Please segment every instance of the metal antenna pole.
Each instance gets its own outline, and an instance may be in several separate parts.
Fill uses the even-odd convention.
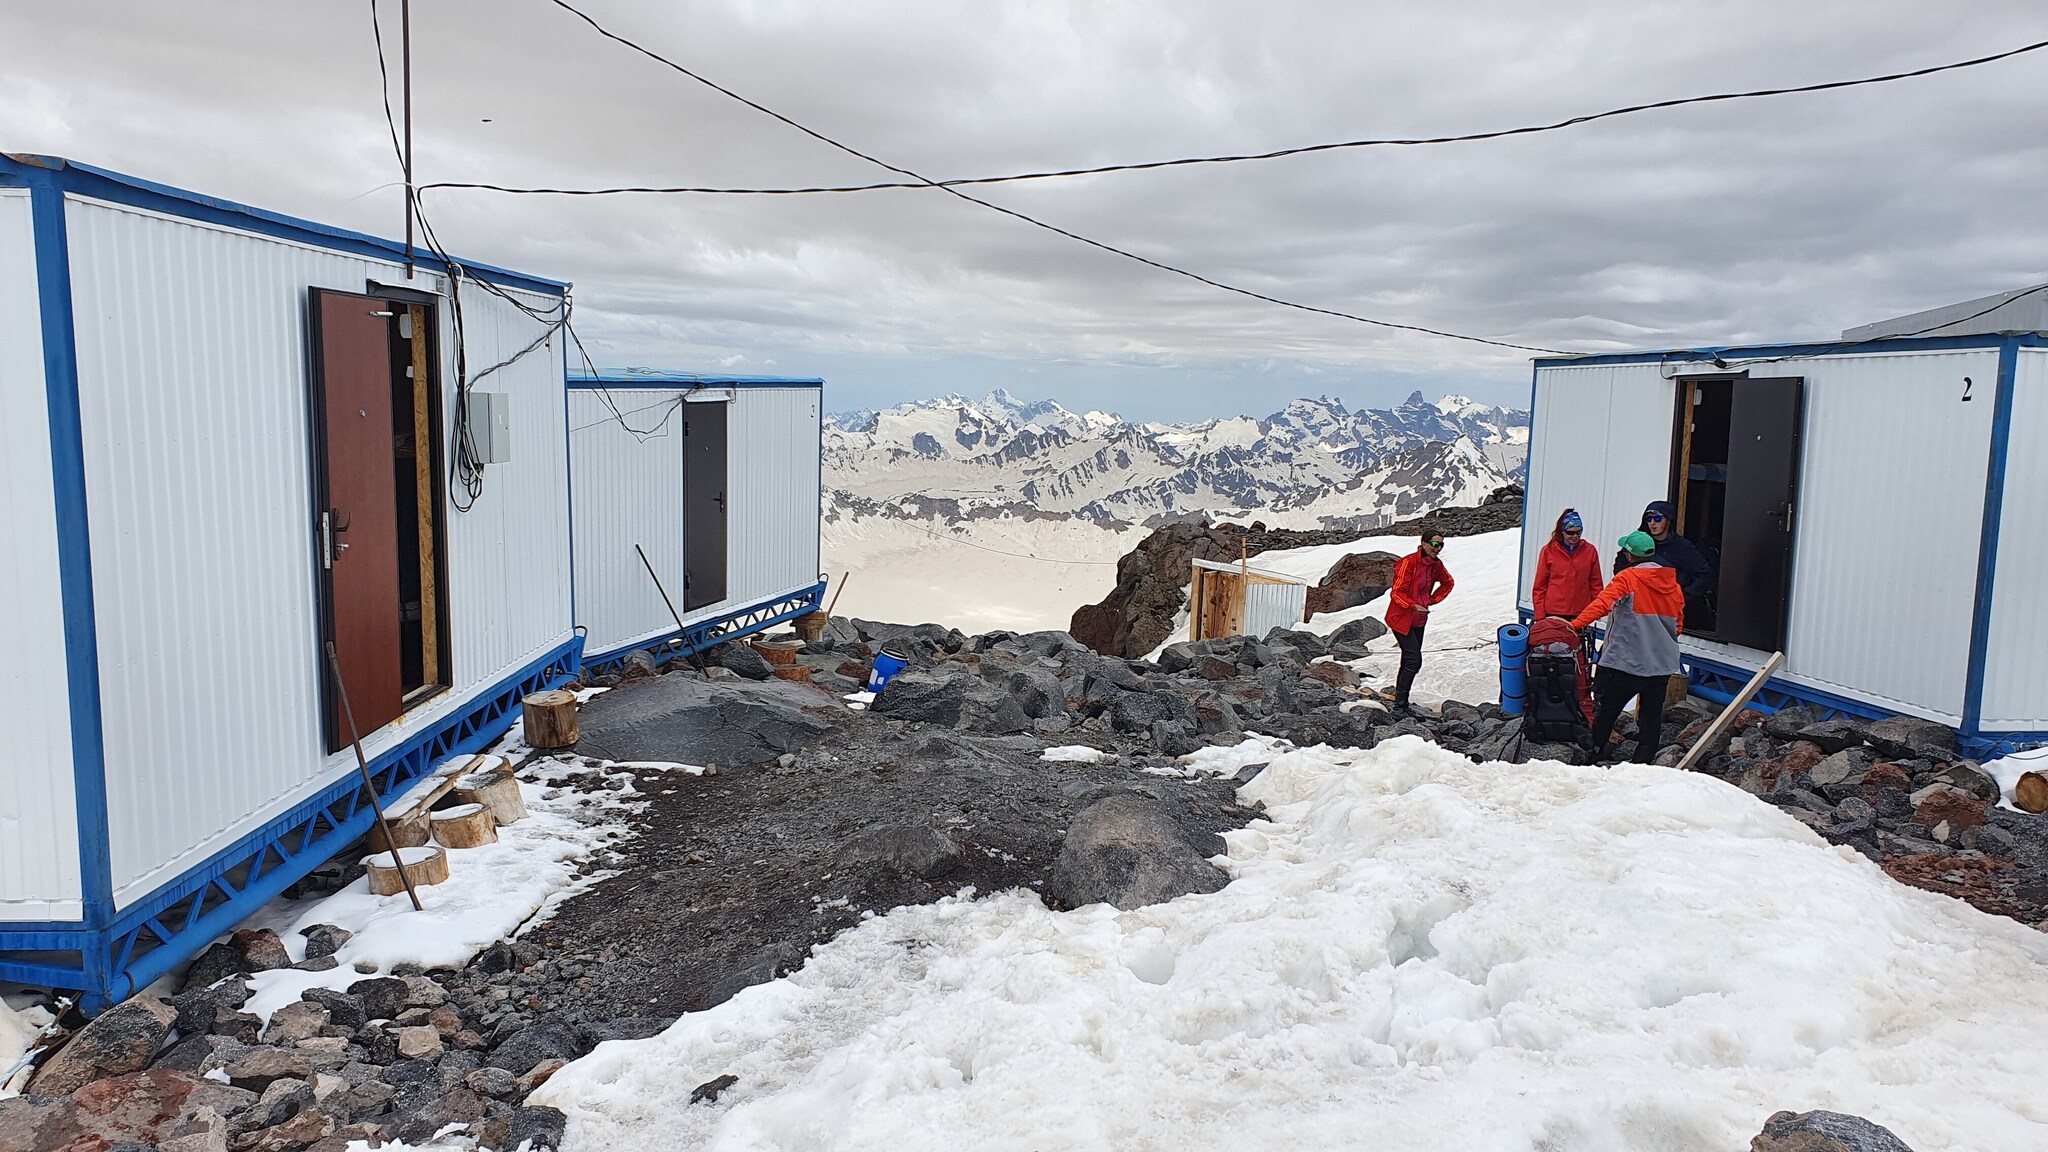
[[[412,75],[410,49],[410,0],[401,0],[403,97],[403,162],[406,197],[405,246],[405,267],[407,279],[412,279],[414,267],[414,233],[416,210],[416,193],[413,174],[412,89]]]
[[[335,680],[335,686],[349,731],[363,785],[374,814],[376,825],[385,838],[394,866],[397,870],[416,911],[424,910],[402,858],[399,848],[383,813],[363,752],[334,643],[330,640],[325,643],[325,649]]]

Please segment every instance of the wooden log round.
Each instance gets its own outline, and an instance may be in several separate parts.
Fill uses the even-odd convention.
[[[2035,814],[2048,813],[2048,775],[2033,770],[2021,774],[2014,788],[2014,805],[2024,811]]]
[[[538,749],[559,749],[573,746],[578,738],[577,702],[574,694],[561,690],[547,690],[527,695],[522,700],[523,735],[527,744]]]
[[[497,842],[496,823],[489,808],[480,803],[467,803],[433,812],[431,821],[434,840],[446,848],[470,848]]]
[[[777,668],[790,666],[795,663],[797,652],[804,646],[801,640],[762,640],[750,642],[750,646],[766,660],[769,665]]]
[[[812,670],[809,665],[799,664],[771,667],[771,674],[778,679],[799,683],[807,684],[812,682]]]
[[[451,794],[459,804],[483,804],[490,811],[496,824],[502,826],[525,818],[527,813],[517,778],[509,771],[473,773],[458,780]]]
[[[445,851],[439,846],[426,845],[398,848],[401,861],[415,888],[443,883],[449,878],[449,868]],[[362,858],[371,892],[382,897],[405,893],[406,885],[389,853],[380,853]]]
[[[795,618],[792,625],[799,638],[809,644],[817,643],[830,619],[824,611],[814,611]]]

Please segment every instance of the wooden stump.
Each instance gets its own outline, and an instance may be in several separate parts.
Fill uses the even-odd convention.
[[[400,857],[415,888],[443,883],[450,877],[446,853],[438,846],[426,845],[399,848]],[[371,892],[381,897],[405,893],[406,887],[388,852],[362,858]]]
[[[786,640],[750,641],[750,646],[766,660],[768,664],[775,668],[788,667],[795,663],[797,653],[803,646],[802,641]]]
[[[527,814],[517,778],[508,771],[488,771],[473,773],[458,780],[451,794],[461,804],[481,804],[489,810],[496,824],[502,826],[523,819]]]
[[[2035,814],[2048,813],[2048,776],[2040,772],[2030,771],[2021,774],[2014,788],[2014,805],[2024,811]]]
[[[523,732],[526,743],[537,749],[561,749],[574,745],[578,738],[577,700],[572,693],[561,690],[548,690],[527,695],[522,701]]]
[[[795,618],[792,624],[799,638],[809,644],[817,643],[830,619],[824,611],[814,611]]]
[[[434,812],[431,818],[433,837],[438,844],[448,848],[469,848],[497,842],[496,823],[489,808],[481,803],[467,803]]]

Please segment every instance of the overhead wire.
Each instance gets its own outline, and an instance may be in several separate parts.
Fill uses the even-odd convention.
[[[1676,373],[1664,369],[1675,366],[1710,364],[1719,369],[1743,368],[1851,353],[1889,341],[1916,338],[1980,318],[2027,297],[2048,290],[2048,281],[2027,289],[2002,295],[1995,303],[1964,316],[1942,320],[1913,331],[1874,337],[1850,344],[1830,344],[1825,350],[1757,358],[1720,356],[1715,349],[1682,350],[1666,353],[1659,360],[1659,375],[1666,379],[1675,379]],[[1684,355],[1686,360],[1674,360]]]
[[[1418,137],[1377,137],[1324,142],[1251,153],[1231,153],[963,178],[786,187],[649,186],[641,185],[589,188],[527,187],[481,182],[433,182],[418,188],[486,190],[521,195],[602,196],[626,194],[789,195],[841,194],[891,190],[938,189],[1057,179],[1188,166],[1255,162],[1323,152],[1378,147],[1416,147],[1487,141],[1563,130],[1598,121],[1685,106],[1820,92],[1889,83],[1990,64],[2048,48],[2047,39],[1997,53],[1882,75],[1793,86],[1713,93],[1641,103],[1535,124],[1469,133]],[[606,31],[571,5],[553,0],[617,41],[639,47]],[[721,88],[724,93],[763,111],[762,107]],[[691,73],[692,77],[715,88],[719,87]]]
[[[1571,355],[1562,350],[1369,317],[1347,311],[1302,303],[1215,279],[1081,234],[1020,211],[969,194],[899,165],[892,164],[813,128],[728,88],[661,54],[611,30],[565,0],[549,1],[579,19],[600,35],[830,147],[945,194],[1090,247],[1223,291],[1282,307],[1383,328],[1522,351],[1556,355]]]

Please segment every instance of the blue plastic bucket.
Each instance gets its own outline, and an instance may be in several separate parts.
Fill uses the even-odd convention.
[[[1526,702],[1526,657],[1528,638],[1528,627],[1519,623],[1501,626],[1497,633],[1500,669],[1500,705],[1504,714],[1518,717],[1524,713]]]
[[[865,687],[868,692],[880,693],[889,681],[908,665],[908,656],[884,646],[873,659]]]

